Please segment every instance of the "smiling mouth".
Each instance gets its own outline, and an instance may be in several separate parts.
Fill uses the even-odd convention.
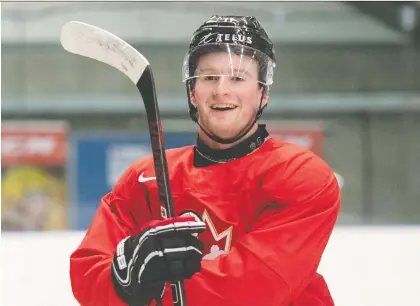
[[[215,104],[210,106],[211,110],[224,111],[232,110],[238,107],[237,105],[229,104]]]

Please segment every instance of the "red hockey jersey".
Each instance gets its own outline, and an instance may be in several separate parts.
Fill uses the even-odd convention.
[[[317,272],[318,265],[337,218],[340,204],[340,191],[335,177],[329,166],[313,153],[298,146],[269,138],[262,146],[249,155],[225,163],[202,167],[193,167],[194,146],[166,150],[175,214],[179,215],[188,213],[200,216],[207,225],[207,231],[199,236],[206,246],[201,271],[184,282],[188,306],[329,306],[334,304],[325,281]],[[140,160],[129,167],[118,181],[111,192],[103,197],[97,212],[81,244],[71,256],[70,274],[73,294],[82,306],[126,305],[115,294],[110,275],[111,262],[118,242],[126,236],[138,234],[142,224],[149,220],[162,218],[165,213],[164,206],[159,202],[152,157]],[[167,285],[162,305],[172,305],[171,285]]]

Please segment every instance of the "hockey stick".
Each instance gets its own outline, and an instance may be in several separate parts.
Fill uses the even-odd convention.
[[[160,117],[152,71],[149,62],[145,57],[129,44],[118,37],[100,28],[85,23],[72,21],[65,24],[62,29],[60,38],[63,48],[68,52],[90,58],[109,65],[123,72],[137,87],[142,97],[147,115],[153,157],[156,177],[158,188],[159,198],[165,205],[167,217],[174,217],[174,212],[172,203],[166,155]],[[186,303],[183,280],[172,284],[173,301],[175,306],[186,305]]]

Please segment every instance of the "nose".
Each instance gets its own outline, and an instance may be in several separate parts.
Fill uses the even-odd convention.
[[[214,95],[224,95],[229,93],[230,91],[229,80],[229,76],[220,76],[214,89],[213,92]]]

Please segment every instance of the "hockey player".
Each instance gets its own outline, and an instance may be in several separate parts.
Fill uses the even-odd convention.
[[[183,78],[187,88],[190,116],[199,126],[197,145],[167,150],[171,189],[176,218],[166,218],[166,212],[158,197],[152,156],[140,159],[127,169],[109,194],[104,196],[83,241],[70,257],[70,272],[73,294],[82,306],[154,305],[160,298],[163,305],[173,305],[169,281],[184,280],[187,301],[190,306],[322,306],[334,304],[323,277],[316,273],[319,263],[336,221],[340,204],[340,192],[335,176],[327,164],[307,149],[271,138],[263,125],[258,125],[257,121],[267,105],[269,89],[273,82],[275,55],[273,45],[260,23],[253,17],[213,16],[194,33],[183,66]]]

